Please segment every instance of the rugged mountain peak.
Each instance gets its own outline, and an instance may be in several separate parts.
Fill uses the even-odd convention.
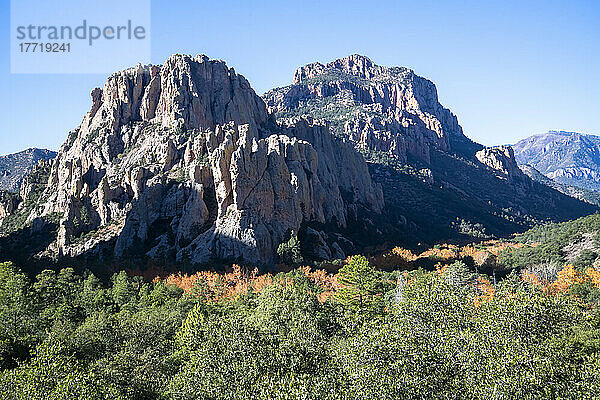
[[[102,89],[92,90],[92,106],[79,127],[70,134],[51,167],[47,188],[36,205],[28,209],[27,221],[55,215],[59,216],[57,240],[43,253],[54,257],[90,255],[122,259],[134,254],[165,262],[207,263],[219,259],[250,262],[257,265],[275,263],[277,246],[310,223],[339,230],[361,221],[359,213],[378,213],[383,207],[382,189],[372,183],[365,161],[351,145],[333,137],[326,124],[300,119],[278,126],[269,114],[263,101],[253,90],[247,80],[223,62],[203,56],[173,55],[160,65],[137,66],[111,75]],[[334,235],[327,245],[339,249]]]
[[[159,124],[165,127],[176,126],[192,129],[213,128],[217,125],[233,121],[238,124],[250,123],[262,128],[268,123],[268,115],[264,103],[255,93],[246,79],[227,66],[223,61],[210,59],[204,55],[194,57],[178,54],[169,57],[162,66],[140,65],[112,74],[102,89],[97,88],[92,91],[92,106],[81,126],[82,133],[90,134],[100,129],[104,133],[115,132],[122,126],[132,122],[141,121]]]
[[[323,74],[329,71],[334,70],[350,75],[365,79],[370,79],[385,72],[385,68],[374,64],[368,57],[355,54],[328,63],[324,65],[318,62],[314,63],[298,68],[294,76],[293,84],[302,84]]]
[[[370,79],[375,75],[380,74],[383,70],[383,68],[373,63],[368,57],[356,54],[355,54],[330,62],[327,66],[330,68],[334,68],[342,70],[345,73],[358,76],[366,79]]]
[[[415,74],[412,70],[401,67],[386,67],[375,64],[369,58],[359,55],[353,55],[324,64],[314,63],[301,67],[296,71],[292,85],[271,90],[263,96],[270,111],[280,119],[304,115],[321,116],[329,121],[335,134],[353,141],[358,148],[371,151],[383,151],[402,161],[411,157],[426,163],[430,162],[430,150],[435,147],[445,151],[456,149],[469,141],[463,134],[456,117],[439,103],[436,87],[432,82]]]

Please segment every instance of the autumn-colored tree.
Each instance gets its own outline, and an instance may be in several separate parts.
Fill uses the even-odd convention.
[[[549,294],[559,295],[567,292],[571,286],[575,284],[582,284],[585,280],[584,274],[580,273],[573,265],[569,264],[564,266],[562,270],[559,271],[556,280],[549,285],[548,284],[547,290]]]
[[[311,271],[311,267],[306,266],[301,269],[304,274],[309,280],[320,288],[323,291],[317,295],[318,300],[322,303],[336,294],[339,289],[339,284],[337,278],[337,276],[326,272],[325,270],[317,270]]]
[[[487,278],[482,277],[478,277],[477,280],[476,287],[479,295],[475,297],[474,301],[474,305],[477,307],[485,301],[489,301],[493,299],[496,291],[495,288]]]

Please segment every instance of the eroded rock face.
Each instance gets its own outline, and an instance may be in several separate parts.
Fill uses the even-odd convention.
[[[17,208],[20,202],[20,198],[16,195],[8,192],[0,191],[0,225],[2,220],[13,213]]]
[[[269,264],[275,261],[277,247],[306,221],[345,227],[350,216],[355,219],[360,208],[378,213],[383,207],[382,189],[372,183],[364,160],[351,145],[333,137],[326,125],[299,119],[278,127],[262,99],[254,93],[246,79],[220,61],[210,60],[205,56],[174,55],[161,66],[139,66],[111,75],[103,89],[92,90],[92,106],[79,127],[71,133],[52,165],[43,204],[37,207],[36,217],[56,213],[61,216],[55,256],[76,256],[93,250],[98,242],[111,243],[115,258],[124,258],[142,248],[149,258],[205,264],[215,259],[238,260],[259,264]]]
[[[335,134],[349,138],[360,148],[386,152],[404,162],[411,156],[429,164],[431,146],[449,151],[453,139],[466,140],[456,117],[439,103],[435,85],[430,81],[415,74],[412,70],[401,67],[390,68],[377,65],[366,57],[358,55],[352,55],[326,64],[314,63],[300,68],[296,71],[292,85],[271,90],[263,96],[269,109],[280,118],[303,115],[314,115],[314,109],[328,109],[323,117],[331,121]]]
[[[476,153],[476,157],[480,162],[493,170],[498,177],[512,181],[521,179],[522,180],[525,176],[515,160],[514,152],[511,146],[499,146],[495,147],[485,148]]]
[[[330,134],[330,128],[328,124],[322,121],[316,123],[309,118],[300,118],[287,121],[282,124],[283,132],[289,136],[295,137],[311,143],[317,152],[319,162],[318,173],[325,177],[329,171],[335,179],[328,183],[333,190],[337,187],[350,197],[350,203],[360,202],[366,204],[369,209],[379,212],[383,209],[382,191],[380,185],[374,187],[366,164],[362,156],[355,151],[351,143],[341,141]]]
[[[348,206],[360,203],[378,212],[383,204],[381,191],[374,188],[367,173],[365,182],[349,181],[342,170],[354,170],[365,171],[366,165],[357,153],[347,144],[334,141],[324,125],[311,125],[302,119],[294,125],[285,127],[284,134],[272,135],[263,138],[249,125],[238,126],[230,125],[217,129],[207,141],[218,146],[209,145],[211,170],[214,177],[218,214],[215,225],[179,252],[178,258],[190,257],[193,262],[205,263],[214,253],[220,258],[244,258],[254,262],[266,261],[272,262],[277,246],[288,238],[290,231],[298,231],[303,221],[310,221],[322,223],[333,222],[344,228],[347,223]],[[355,194],[355,199],[344,201],[342,190],[348,190]],[[301,133],[310,136],[313,142],[305,140],[310,138],[294,135]],[[352,157],[343,157],[348,150]]]

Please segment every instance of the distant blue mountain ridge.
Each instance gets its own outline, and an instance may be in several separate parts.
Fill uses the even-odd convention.
[[[516,160],[521,165],[531,166],[545,176],[559,183],[596,191],[600,191],[600,137],[593,135],[575,132],[559,131],[550,131],[546,133],[533,135],[518,142],[512,146],[514,150]]]
[[[20,152],[8,155],[0,156],[0,190],[11,192],[18,192],[21,182],[28,171],[32,168],[41,160],[46,160],[53,159],[57,153],[51,150],[31,148]]]

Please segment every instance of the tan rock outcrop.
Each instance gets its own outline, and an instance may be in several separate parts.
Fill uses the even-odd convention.
[[[20,198],[16,194],[0,191],[0,225],[3,219],[10,215],[14,213],[18,206],[20,202]]]
[[[169,258],[183,262],[206,263],[215,259],[239,260],[260,264],[274,263],[278,245],[306,222],[347,226],[350,211],[354,219],[359,208],[379,213],[383,207],[383,193],[371,181],[365,161],[351,145],[333,137],[326,125],[300,119],[278,127],[261,98],[255,94],[246,79],[220,61],[210,60],[205,56],[174,55],[161,66],[139,66],[111,75],[102,89],[93,90],[91,110],[61,148],[50,172],[49,184],[44,194],[44,212],[61,214],[56,247],[60,256],[76,256],[93,248],[95,236],[99,243],[113,242],[114,257],[121,258],[141,249],[150,257]]]
[[[498,177],[509,180],[516,180],[523,179],[525,176],[523,172],[519,167],[515,159],[513,150],[511,146],[499,146],[495,147],[484,148],[476,153],[476,157],[480,162],[493,170]]]
[[[263,96],[270,111],[281,117],[291,115],[310,115],[313,108],[320,107],[330,110],[326,118],[335,125],[336,134],[349,138],[360,148],[387,152],[402,161],[411,156],[428,163],[430,159],[430,148],[435,147],[444,150],[450,150],[452,138],[465,139],[456,117],[439,103],[435,85],[430,81],[418,76],[410,69],[399,67],[390,68],[377,65],[366,57],[358,55],[352,55],[324,65],[320,63],[309,64],[297,70],[291,86],[271,90]]]

